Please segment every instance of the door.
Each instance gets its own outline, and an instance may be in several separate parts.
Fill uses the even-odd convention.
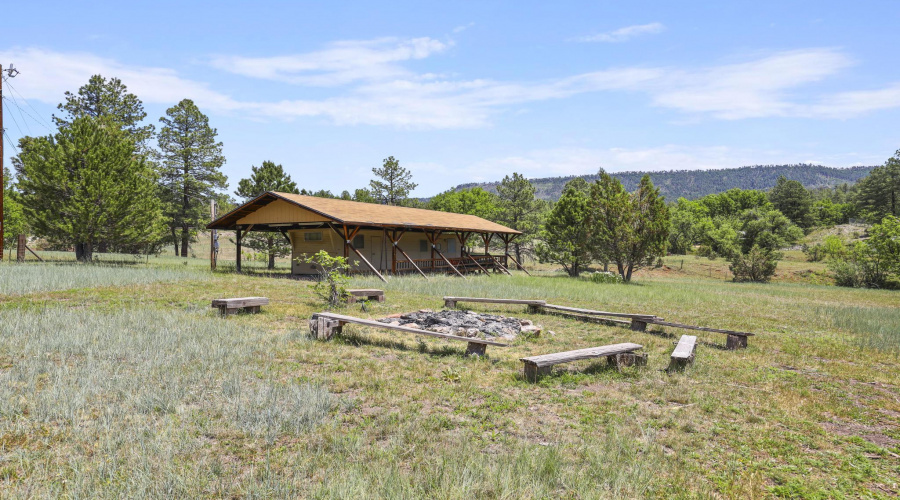
[[[382,236],[371,236],[371,243],[368,257],[371,264],[380,271],[386,270],[384,259],[383,238]]]

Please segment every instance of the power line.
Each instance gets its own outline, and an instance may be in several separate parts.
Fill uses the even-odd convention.
[[[9,135],[5,130],[3,130],[3,134],[6,138],[15,151],[16,152],[16,156],[19,156],[19,151],[17,147]]]
[[[14,114],[10,113],[10,116],[13,120],[15,124],[17,129],[18,129],[21,136],[25,136],[26,135],[22,130],[17,121]],[[7,100],[9,99],[4,96],[3,97],[4,100],[9,101]],[[9,109],[9,106],[7,106],[7,109]]]
[[[30,104],[29,100],[22,95],[15,87],[10,84],[8,78],[5,83],[10,88],[16,93],[35,114],[38,118],[31,117],[36,121],[45,127],[48,131],[53,132],[53,127],[49,125],[49,123],[45,121],[40,117],[40,113]]]

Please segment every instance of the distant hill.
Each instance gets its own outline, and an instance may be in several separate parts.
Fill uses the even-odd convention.
[[[852,184],[869,173],[876,166],[866,166],[839,168],[807,164],[794,165],[759,165],[736,168],[709,170],[691,170],[640,172],[620,172],[611,174],[622,182],[626,189],[633,191],[644,174],[649,173],[654,184],[668,200],[673,201],[680,197],[694,199],[710,194],[722,192],[732,188],[768,190],[774,186],[779,176],[783,175],[791,180],[797,180],[809,189],[820,187],[828,187],[848,183]],[[539,198],[550,200],[557,200],[565,184],[577,176],[530,179],[535,186]],[[497,182],[462,184],[453,189],[458,190],[479,186],[495,193]],[[598,176],[595,174],[582,176],[589,182],[596,180]]]

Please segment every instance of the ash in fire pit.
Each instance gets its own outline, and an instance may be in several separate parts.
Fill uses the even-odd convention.
[[[486,339],[501,338],[510,340],[514,339],[521,333],[536,335],[542,330],[530,320],[514,318],[497,315],[475,313],[471,311],[453,310],[434,311],[426,309],[416,312],[389,316],[378,321],[399,326],[404,326],[466,337],[482,337]]]

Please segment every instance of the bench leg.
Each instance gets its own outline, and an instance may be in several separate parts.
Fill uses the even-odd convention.
[[[385,302],[385,296],[383,295],[378,295],[377,297],[377,301],[380,302]]]
[[[260,307],[262,306],[249,306],[251,307],[246,307],[245,310],[250,313],[254,313],[255,314],[260,312]]]
[[[343,330],[340,321],[330,319],[323,317],[314,317],[309,320],[308,325],[311,333],[317,340],[329,340],[335,333],[339,333]]]
[[[552,366],[539,367],[535,364],[526,362],[524,364],[524,376],[527,381],[532,382],[536,382],[540,377],[548,374],[551,372]]]
[[[635,366],[646,366],[648,357],[647,353],[624,353],[615,355],[607,356],[607,362],[609,366],[614,366],[617,370],[621,370],[622,367]]]
[[[527,312],[529,313],[536,314],[541,313],[542,309],[543,308],[539,305],[535,304],[529,304],[527,307]]]
[[[633,331],[639,331],[643,332],[646,331],[647,327],[647,323],[633,318],[631,321],[631,324],[630,329]]]
[[[666,370],[667,373],[671,373],[677,371],[682,371],[689,365],[693,363],[694,358],[693,354],[688,358],[671,358],[670,363]]]
[[[732,335],[728,335],[726,345],[726,349],[732,350],[739,349],[747,347],[747,336]]]
[[[485,344],[469,342],[467,345],[466,354],[471,355],[484,356],[486,352],[487,345]]]
[[[456,302],[454,301],[449,300],[445,300],[444,307],[450,309],[455,309],[456,307]]]
[[[347,303],[349,304],[353,304],[357,302],[357,297],[351,294],[347,296]]]

